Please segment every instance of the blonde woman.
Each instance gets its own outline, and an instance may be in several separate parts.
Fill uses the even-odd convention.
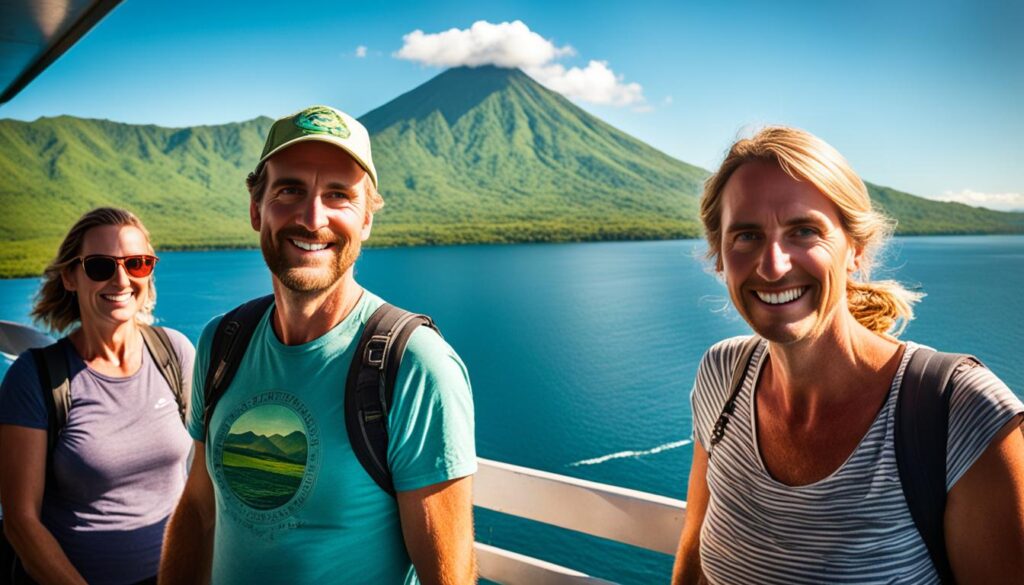
[[[1017,583],[1024,572],[1024,437],[1020,431],[1024,404],[989,370],[966,360],[957,367],[951,378],[945,472],[936,489],[947,501],[938,513],[939,542],[927,546],[910,513],[897,467],[894,443],[897,403],[905,370],[915,352],[930,350],[896,338],[920,296],[893,282],[871,282],[872,259],[887,237],[892,223],[873,209],[866,188],[841,155],[822,140],[797,129],[772,127],[734,144],[718,172],[707,181],[700,208],[712,259],[726,283],[733,305],[759,337],[724,340],[704,354],[692,395],[696,443],[689,485],[687,514],[675,565],[673,583],[868,583]]]
[[[120,585],[155,582],[164,526],[184,486],[190,439],[182,423],[184,385],[190,380],[194,350],[183,334],[167,329],[149,328],[156,297],[153,272],[157,262],[145,228],[136,216],[124,210],[103,207],[85,214],[70,230],[45,274],[32,316],[53,331],[70,333],[45,351],[24,352],[9,369],[0,388],[0,495],[4,512],[3,529],[20,559],[13,569],[17,582]],[[60,396],[68,397],[67,408],[62,411]]]

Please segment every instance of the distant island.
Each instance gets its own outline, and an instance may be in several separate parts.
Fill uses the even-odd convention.
[[[596,118],[518,70],[489,67],[450,69],[360,118],[370,131],[386,207],[376,216],[371,246],[394,246],[485,243],[665,239],[701,236],[697,212],[701,184],[709,172],[671,157]],[[80,214],[101,204],[131,208],[144,219],[159,250],[255,247],[258,239],[249,226],[244,176],[253,168],[272,120],[265,117],[238,123],[177,129],[62,116],[27,122],[0,119],[0,193],[5,207],[0,226],[0,277],[38,276],[68,228]],[[959,234],[1024,233],[1024,213],[1009,213],[929,200],[869,183],[872,198],[899,221],[899,234]]]

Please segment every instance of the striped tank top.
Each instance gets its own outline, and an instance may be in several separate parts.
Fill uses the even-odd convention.
[[[940,582],[904,499],[897,470],[893,438],[895,405],[903,373],[911,355],[921,346],[909,342],[886,401],[864,437],[845,462],[828,477],[808,485],[787,486],[770,477],[759,454],[752,404],[753,388],[767,355],[767,343],[762,343],[753,354],[725,437],[710,448],[710,433],[728,396],[730,379],[746,336],[720,341],[703,356],[691,396],[695,438],[712,455],[706,476],[710,497],[700,536],[700,555],[703,572],[711,583],[805,584],[832,583],[936,584]],[[997,432],[1015,415],[1024,411],[1024,404],[987,368],[964,368],[953,375],[947,450],[947,492],[980,456]]]

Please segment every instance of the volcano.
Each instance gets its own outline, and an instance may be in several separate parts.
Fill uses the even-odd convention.
[[[465,234],[467,241],[583,240],[696,236],[699,232],[696,215],[700,187],[707,171],[675,159],[596,118],[557,93],[545,88],[518,69],[487,67],[450,69],[360,118],[372,135],[374,159],[380,172],[381,190],[388,204],[379,221],[389,239],[393,234],[431,241],[431,234]]]

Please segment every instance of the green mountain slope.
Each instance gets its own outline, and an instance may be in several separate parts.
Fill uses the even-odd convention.
[[[890,215],[898,219],[897,233],[903,235],[947,234],[975,234],[1020,233],[1024,232],[1024,213],[999,212],[958,203],[940,202],[919,197],[889,188],[867,183],[868,189],[874,203],[878,205]]]
[[[370,131],[386,207],[375,219],[373,245],[662,238],[699,235],[697,201],[706,170],[681,162],[606,124],[517,70],[482,67],[452,69],[360,118]],[[258,241],[249,227],[244,177],[255,164],[271,120],[265,117],[241,123],[174,129],[61,116],[29,122],[0,119],[0,202],[0,277],[38,274],[54,253],[61,237],[80,214],[99,205],[120,205],[138,212],[148,226],[159,249],[252,246]],[[869,185],[873,198],[900,220],[900,233],[991,233],[1024,232],[1024,213],[1002,213],[921,199],[895,190]]]
[[[427,240],[442,242],[657,238],[698,235],[696,195],[707,172],[672,158],[588,114],[557,93],[547,90],[518,70],[484,67],[451,69],[361,118],[373,137],[374,157],[381,174],[381,189],[387,202],[377,237],[392,243]]]
[[[179,129],[132,125],[62,116],[42,119],[29,123],[11,120],[0,120],[0,177],[0,197],[4,210],[0,228],[0,276],[38,274],[56,251],[57,245],[70,226],[83,212],[100,205],[120,205],[140,214],[161,249],[221,246],[253,246],[257,240],[248,225],[247,196],[243,180],[256,161],[271,120],[265,117],[241,123]]]

